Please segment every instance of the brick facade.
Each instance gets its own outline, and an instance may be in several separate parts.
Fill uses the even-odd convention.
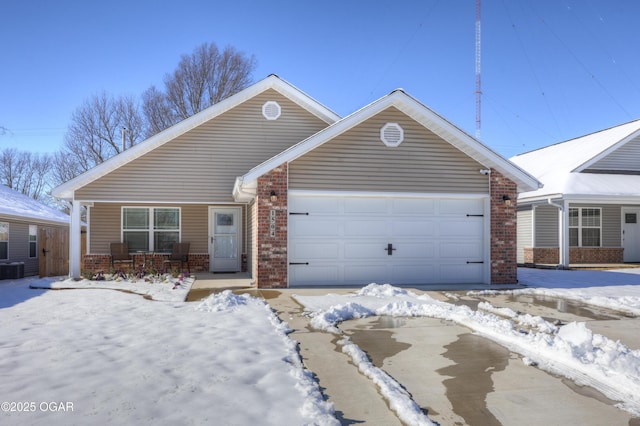
[[[83,266],[82,270],[83,274],[88,273],[96,273],[100,271],[108,272],[112,270],[111,263],[111,256],[108,254],[85,254],[83,261]],[[191,272],[204,272],[209,271],[209,254],[205,253],[203,254],[189,254],[189,268]],[[147,265],[152,266],[157,269],[161,269],[163,265],[163,261],[168,258],[169,254],[163,254],[156,253],[146,256]],[[144,261],[144,255],[139,254],[132,255],[135,267],[141,265]],[[174,263],[172,269],[178,266]]]
[[[257,228],[256,236],[257,242],[257,274],[256,279],[258,288],[287,288],[288,282],[288,164],[283,164],[270,172],[258,178],[256,198],[257,214],[256,212]],[[271,201],[271,195],[272,191],[276,194],[277,200]]]
[[[494,169],[491,169],[490,182],[491,192],[490,196],[491,222],[491,284],[513,284],[517,282],[517,187],[515,183]],[[510,198],[510,206],[504,201],[504,196]]]
[[[623,263],[624,248],[619,247],[569,247],[569,264],[586,264]],[[525,264],[531,265],[540,264],[559,264],[559,248],[524,248],[524,258]]]

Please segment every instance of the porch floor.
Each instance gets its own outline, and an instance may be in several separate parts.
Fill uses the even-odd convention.
[[[187,301],[196,301],[206,298],[208,295],[221,292],[227,289],[234,291],[241,290],[255,289],[255,283],[248,272],[226,273],[215,274],[210,272],[198,272],[193,274],[196,279],[187,297]]]

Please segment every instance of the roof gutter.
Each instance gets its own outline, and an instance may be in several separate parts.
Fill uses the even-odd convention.
[[[249,202],[255,199],[256,193],[256,188],[245,189],[244,182],[242,177],[237,177],[235,181],[233,190],[232,194],[235,201],[238,202]]]

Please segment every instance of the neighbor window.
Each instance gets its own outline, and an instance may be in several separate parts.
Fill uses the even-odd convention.
[[[8,258],[9,231],[9,223],[5,222],[0,222],[0,260],[7,260]]]
[[[170,252],[172,244],[179,241],[180,237],[180,209],[171,207],[122,207],[122,231],[123,241],[128,243],[129,251],[143,251]]]
[[[584,208],[569,208],[569,245],[575,247],[599,247],[601,244],[601,208]]]
[[[35,225],[29,225],[29,257],[32,258],[36,258],[37,256],[37,226]]]

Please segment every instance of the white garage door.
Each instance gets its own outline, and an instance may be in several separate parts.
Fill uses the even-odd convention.
[[[293,286],[318,285],[365,285],[373,282],[394,284],[477,283],[484,282],[485,270],[484,230],[485,226],[484,198],[443,198],[340,196],[325,196],[306,193],[289,195],[289,284]]]

